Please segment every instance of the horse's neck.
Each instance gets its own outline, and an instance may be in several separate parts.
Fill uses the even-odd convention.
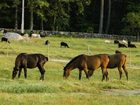
[[[72,70],[78,67],[76,64],[76,62],[72,62],[66,67]]]

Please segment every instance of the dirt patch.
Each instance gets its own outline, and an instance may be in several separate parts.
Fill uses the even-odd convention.
[[[60,59],[50,59],[50,61],[54,62],[58,62],[67,63],[69,61],[67,60],[66,60],[62,59],[64,60]]]
[[[107,90],[103,90],[103,93],[110,95],[122,95],[126,96],[131,95],[129,96],[136,95],[140,95],[140,89],[135,90],[131,90],[119,89],[105,89]]]

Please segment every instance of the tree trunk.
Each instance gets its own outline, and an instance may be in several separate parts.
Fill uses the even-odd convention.
[[[103,21],[104,9],[104,0],[101,0],[101,4],[100,13],[100,20],[99,29],[99,33],[102,34],[103,32]]]
[[[44,29],[44,25],[43,27],[44,23],[43,25],[43,20],[41,18],[41,29],[43,32]]]
[[[110,25],[110,21],[111,9],[111,0],[108,0],[108,11],[107,24],[105,33],[107,34],[109,30]]]
[[[33,29],[33,8],[31,6],[30,11],[30,31],[34,30]]]
[[[15,11],[15,29],[17,32],[18,26],[18,6],[16,6]]]
[[[54,16],[53,23],[53,31],[55,31],[55,30],[56,26],[55,28],[56,20],[56,16]]]

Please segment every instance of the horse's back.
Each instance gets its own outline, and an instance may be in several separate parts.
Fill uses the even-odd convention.
[[[29,68],[33,68],[40,65],[41,67],[44,63],[45,64],[46,61],[48,61],[48,58],[45,56],[41,54],[28,54],[27,59],[27,67]]]
[[[22,53],[18,55],[16,59],[15,64],[16,66],[21,67],[34,68],[41,64],[44,64],[47,60],[48,62],[48,58],[41,54],[30,54]]]
[[[126,64],[126,58],[127,60],[126,56],[127,57],[126,55],[121,53],[116,53],[118,54],[109,55],[109,61],[108,68],[116,68],[114,67],[122,66]]]
[[[91,69],[96,69],[102,66],[105,67],[106,67],[109,61],[108,55],[106,54],[97,54],[99,55],[87,56],[88,60],[87,59],[88,67]]]

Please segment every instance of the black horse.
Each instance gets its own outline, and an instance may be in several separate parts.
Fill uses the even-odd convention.
[[[16,57],[15,64],[15,68],[14,66],[12,74],[12,78],[13,80],[16,76],[18,71],[18,78],[19,78],[23,67],[24,69],[24,77],[27,78],[27,68],[33,68],[38,67],[39,70],[41,74],[40,80],[44,80],[44,77],[45,71],[44,67],[43,67],[46,62],[48,61],[48,57],[43,56],[45,55],[39,54],[31,54],[21,53]]]

